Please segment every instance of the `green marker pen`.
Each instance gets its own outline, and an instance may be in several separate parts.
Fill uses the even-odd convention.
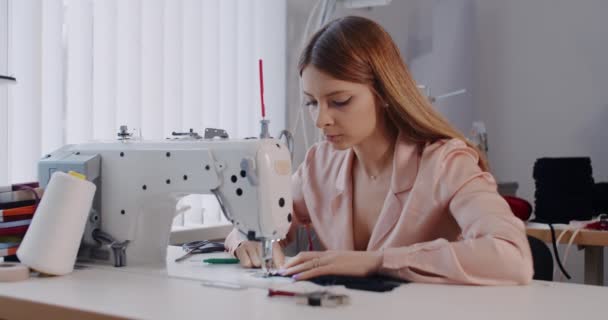
[[[239,259],[235,258],[211,258],[209,259],[205,259],[204,258],[203,263],[214,264],[235,264],[239,263]]]

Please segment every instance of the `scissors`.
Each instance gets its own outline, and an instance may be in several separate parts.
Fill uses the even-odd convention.
[[[182,249],[187,252],[182,256],[175,259],[175,262],[180,262],[195,254],[215,252],[221,252],[225,251],[224,243],[220,242],[214,242],[206,240],[204,241],[195,241],[186,243],[182,245]]]
[[[306,293],[299,293],[287,291],[279,290],[269,289],[268,294],[269,297],[280,296],[296,297],[296,303],[306,305],[312,306],[335,307],[342,305],[348,305],[350,300],[348,295],[341,294],[337,294],[331,293],[327,291],[317,291]]]

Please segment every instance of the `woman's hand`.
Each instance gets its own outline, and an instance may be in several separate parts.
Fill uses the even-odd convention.
[[[235,255],[240,261],[241,266],[248,268],[257,268],[261,267],[262,261],[262,250],[261,243],[257,241],[242,241],[239,245],[235,251]],[[284,254],[281,245],[277,242],[273,242],[273,258],[274,264],[276,268],[282,268],[284,264],[285,260]]]
[[[323,251],[321,252],[304,252],[300,253],[283,266],[283,270],[279,271],[281,275],[290,275],[297,280],[304,280],[324,275],[366,276],[378,272],[382,263],[382,251],[371,252],[363,251]]]

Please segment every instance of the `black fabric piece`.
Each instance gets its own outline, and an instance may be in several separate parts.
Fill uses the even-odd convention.
[[[590,220],[592,217],[594,212],[591,197],[587,200],[576,203],[557,199],[553,201],[542,201],[537,199],[535,203],[535,209],[536,217],[534,221],[544,223],[564,223],[566,224],[573,220]]]
[[[378,275],[367,277],[341,276],[329,275],[327,276],[322,276],[311,279],[309,281],[323,286],[336,285],[343,285],[347,288],[352,289],[379,292],[383,292],[390,291],[402,284],[409,283],[406,280],[383,276]]]
[[[33,200],[24,200],[8,202],[0,202],[0,209],[4,210],[5,209],[9,209],[27,206],[34,205],[36,204],[36,200],[31,199]]]
[[[536,200],[549,204],[555,202],[551,202],[551,200],[557,200],[554,198],[558,197],[559,202],[567,204],[577,205],[588,202],[592,195],[593,189],[591,188],[587,188],[584,194],[569,193],[561,192],[553,192],[549,190],[545,189],[539,190],[535,195]]]
[[[563,185],[551,184],[553,185],[546,185],[541,181],[537,180],[535,184],[536,189],[535,192],[535,197],[541,197],[545,195],[556,196],[562,196],[570,198],[579,199],[588,197],[590,193],[594,190],[594,184],[593,180],[589,180],[586,184],[575,184],[570,182]]]
[[[317,297],[308,297],[308,305],[313,306],[321,306],[321,298]]]
[[[10,256],[5,256],[4,259],[5,262],[15,262],[19,263],[20,261],[17,256],[18,255],[12,255]]]
[[[197,252],[203,253],[222,252],[226,250],[223,242],[211,242],[199,248]]]
[[[600,213],[608,213],[608,182],[604,182],[600,183],[595,183],[593,191],[593,208],[595,212]]]
[[[555,232],[554,228],[552,224],[549,224],[550,230],[551,230],[552,244],[553,249],[555,257],[556,260],[561,271],[566,277],[569,281],[571,279],[570,275],[567,272],[563,266],[560,259],[559,254],[557,247]]]
[[[540,158],[536,160],[534,167],[533,178],[538,179],[550,179],[556,176],[556,172],[560,174],[558,175],[567,179],[574,178],[584,178],[592,175],[591,159],[588,157],[566,157],[564,158]]]
[[[575,175],[566,171],[558,170],[548,176],[538,176],[534,178],[547,186],[555,185],[560,187],[568,184],[579,185],[586,185],[593,181],[591,174],[587,175]]]
[[[551,251],[547,245],[541,240],[531,236],[527,236],[528,241],[530,246],[533,260],[533,266],[534,272],[533,279],[537,280],[552,281],[553,279],[553,259]]]
[[[568,223],[573,220],[590,220],[596,212],[593,199],[594,189],[595,184],[592,175],[591,159],[587,157],[578,158],[543,158],[537,159],[534,165],[533,176],[535,180],[535,221],[546,223]]]

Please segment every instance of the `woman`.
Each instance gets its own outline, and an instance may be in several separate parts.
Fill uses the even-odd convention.
[[[301,55],[299,67],[306,104],[317,127],[323,131],[326,140],[311,147],[292,179],[295,220],[287,238],[293,237],[297,225],[313,226],[326,251],[300,253],[284,265],[280,246],[275,246],[275,263],[282,265],[280,273],[302,280],[328,274],[361,276],[379,273],[420,282],[495,285],[530,283],[533,273],[531,255],[523,223],[512,214],[508,205],[496,191],[496,183],[479,151],[445,120],[419,91],[404,63],[396,46],[386,31],[373,21],[360,17],[346,17],[332,21],[313,36]],[[260,265],[259,244],[240,240],[236,229],[227,237],[226,246],[247,267]]]

